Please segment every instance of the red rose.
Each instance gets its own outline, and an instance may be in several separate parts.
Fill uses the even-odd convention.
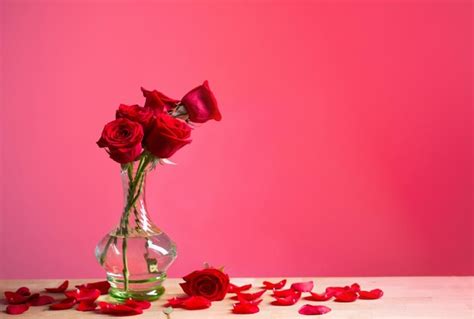
[[[145,140],[145,148],[158,158],[168,158],[174,154],[178,150],[182,147],[191,142],[190,138],[191,128],[184,122],[171,116],[166,113],[161,113],[156,116],[156,119],[153,120],[151,128]]]
[[[125,118],[120,118],[106,124],[103,130],[101,137],[97,143],[100,148],[107,148],[107,151],[112,159],[122,164],[128,163],[134,161],[140,154],[142,150],[141,144],[144,134],[142,126],[138,123]]]
[[[143,94],[146,99],[144,107],[150,109],[156,114],[175,108],[176,104],[179,101],[168,97],[162,93],[158,91],[154,90],[153,91],[149,91],[141,87]]]
[[[184,106],[187,111],[189,118],[192,122],[199,123],[203,123],[207,121],[212,119],[220,121],[222,117],[218,108],[216,99],[214,95],[209,88],[208,81],[204,81],[203,84],[195,88],[188,93],[182,98],[181,102]]]
[[[144,129],[148,128],[152,120],[153,116],[153,112],[148,108],[144,108],[137,105],[127,105],[121,104],[116,112],[116,118],[126,118],[132,121],[140,123]]]
[[[186,281],[180,285],[185,293],[191,296],[201,296],[211,301],[218,301],[223,299],[226,295],[229,283],[229,276],[218,269],[212,268],[208,268],[199,271],[195,271],[182,278]]]

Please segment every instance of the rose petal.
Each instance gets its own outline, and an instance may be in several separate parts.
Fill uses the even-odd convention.
[[[81,311],[92,311],[96,309],[97,308],[97,304],[95,302],[85,301],[81,301],[76,308],[76,310]]]
[[[19,294],[15,292],[7,291],[4,292],[4,293],[6,301],[9,304],[22,304],[26,302],[30,297]]]
[[[45,295],[34,294],[28,301],[28,304],[32,306],[41,306],[53,303],[55,300],[53,297]]]
[[[22,314],[23,313],[29,309],[29,306],[26,304],[21,304],[13,305],[15,304],[11,304],[6,307],[6,313],[12,315]]]
[[[67,291],[64,293],[67,297],[71,298],[75,298],[78,302],[83,301],[88,301],[92,302],[96,300],[100,295],[100,291],[97,289],[90,289],[82,287],[75,290]]]
[[[360,285],[358,283],[354,283],[350,286],[350,290],[354,292],[360,292],[361,290]]]
[[[56,288],[45,288],[46,291],[52,293],[60,293],[65,292],[68,287],[69,283],[68,279],[67,281],[66,279],[63,283]]]
[[[359,298],[362,299],[378,299],[382,297],[383,295],[383,291],[379,289],[374,289],[370,291],[360,291],[359,294]]]
[[[272,295],[277,298],[283,298],[287,297],[296,293],[296,291],[291,288],[288,289],[276,291],[275,292],[274,290]]]
[[[141,308],[135,308],[131,307],[121,304],[115,304],[104,302],[99,302],[100,312],[104,314],[108,314],[114,316],[129,316],[141,314],[144,312]]]
[[[236,314],[253,314],[259,312],[259,308],[257,305],[248,303],[235,303],[237,304],[233,304],[233,307],[232,312]]]
[[[268,281],[264,281],[263,283],[264,287],[262,288],[269,290],[275,290],[282,289],[285,285],[287,281],[288,280],[284,279],[276,283],[272,283]]]
[[[254,293],[244,293],[240,292],[232,299],[236,299],[238,300],[243,299],[249,301],[255,300],[259,298],[264,294],[266,290],[261,290],[261,291]]]
[[[186,300],[190,298],[191,297],[185,296],[187,297],[174,297],[167,300],[167,304],[165,304],[165,307],[172,307],[174,308],[181,307],[182,303]]]
[[[309,281],[307,282],[293,283],[291,286],[291,288],[297,291],[302,292],[309,292],[313,289],[314,285],[313,281]]]
[[[76,299],[74,298],[67,298],[57,302],[59,303],[51,304],[49,307],[50,310],[63,310],[72,308],[76,303]]]
[[[327,292],[320,294],[312,292],[309,293],[312,295],[304,298],[305,300],[316,301],[327,301],[332,298],[332,295],[327,293]]]
[[[262,299],[248,300],[245,299],[240,296],[238,296],[238,299],[239,303],[249,304],[258,305],[262,302]]]
[[[250,284],[244,285],[239,287],[229,282],[228,289],[227,293],[235,293],[244,291],[248,290],[253,286]]]
[[[141,301],[132,299],[128,299],[125,301],[125,305],[135,308],[138,307],[142,309],[147,309],[151,307],[151,303],[147,301]]]
[[[100,291],[101,295],[107,294],[110,287],[110,283],[107,281],[98,281],[100,282],[96,282],[88,283],[76,286],[76,288],[80,288],[97,289]]]
[[[287,306],[295,304],[299,299],[301,295],[301,293],[295,291],[294,293],[283,298],[275,298],[275,301],[274,301],[270,304],[274,305],[283,306]]]
[[[300,308],[298,312],[303,315],[321,315],[327,313],[331,311],[331,309],[325,306],[318,306],[310,305],[306,304]]]
[[[336,294],[334,301],[339,302],[352,302],[356,300],[357,300],[358,296],[357,293],[356,293],[352,291],[346,291],[337,295]]]
[[[31,294],[30,289],[27,287],[21,287],[16,290],[16,293],[24,296],[30,296]]]
[[[349,287],[327,287],[325,291],[327,294],[332,296],[336,296],[347,291]]]
[[[191,296],[185,300],[181,303],[181,307],[188,310],[195,310],[209,308],[211,305],[211,301],[201,296]]]

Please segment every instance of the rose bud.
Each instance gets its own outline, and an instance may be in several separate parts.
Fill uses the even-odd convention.
[[[209,87],[208,81],[204,81],[203,84],[195,88],[188,93],[182,98],[181,103],[185,108],[189,116],[189,121],[196,123],[203,123],[209,120],[213,119],[217,121],[220,121],[222,117],[218,108],[216,99]]]
[[[106,124],[103,130],[101,137],[97,143],[100,148],[105,148],[112,159],[119,163],[124,164],[134,161],[140,154],[142,150],[141,144],[144,134],[142,126],[138,123],[125,118],[120,118]]]
[[[198,271],[195,271],[182,278],[186,281],[180,285],[185,293],[191,296],[201,296],[211,301],[218,301],[223,299],[227,293],[229,282],[229,276],[220,270],[213,268],[209,268]]]

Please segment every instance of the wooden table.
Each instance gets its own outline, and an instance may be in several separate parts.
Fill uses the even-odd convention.
[[[216,319],[225,318],[284,319],[307,318],[297,313],[302,304],[323,304],[332,308],[332,312],[319,317],[330,319],[342,318],[347,319],[386,319],[390,318],[433,319],[439,318],[448,319],[474,319],[473,310],[474,297],[473,290],[474,277],[361,277],[359,278],[291,278],[288,282],[315,280],[315,292],[322,292],[326,286],[349,285],[357,281],[365,289],[381,288],[385,293],[381,300],[359,300],[353,303],[321,302],[312,302],[301,299],[296,305],[284,307],[273,306],[268,303],[272,300],[269,293],[263,295],[263,301],[260,306],[260,312],[253,315],[236,315],[231,313],[233,301],[228,297],[220,302],[214,302],[209,309],[192,311],[177,309],[171,314],[170,319],[203,318]],[[80,312],[73,309],[62,311],[48,311],[46,306],[42,307],[32,307],[25,313],[15,318],[108,318],[108,316],[89,312]],[[162,311],[166,299],[183,293],[178,285],[179,279],[168,279],[165,285],[167,289],[165,294],[160,300],[153,302],[152,307],[134,318],[143,318],[166,319]],[[34,292],[39,292],[45,287],[54,287],[62,280],[0,280],[0,291],[13,290],[21,286],[27,286]],[[233,278],[232,282],[239,285],[248,283],[252,283],[254,287],[259,287],[264,279]],[[81,283],[95,281],[93,280],[71,280],[70,287]],[[2,312],[0,318],[14,318]],[[267,280],[276,281],[282,278],[267,278]],[[2,303],[1,310],[7,307]],[[105,300],[109,296],[100,296]]]

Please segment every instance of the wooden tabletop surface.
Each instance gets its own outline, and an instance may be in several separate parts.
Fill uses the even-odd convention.
[[[430,319],[443,318],[470,319],[474,318],[473,308],[474,300],[473,287],[474,277],[373,277],[343,278],[328,277],[324,278],[289,278],[289,283],[301,281],[314,280],[315,284],[314,291],[321,292],[328,286],[340,286],[349,285],[355,282],[359,283],[363,289],[381,288],[384,292],[384,296],[378,300],[358,300],[352,303],[339,303],[331,301],[323,302],[313,302],[302,299],[296,304],[292,306],[272,306],[270,293],[266,293],[260,306],[260,312],[252,315],[236,315],[231,313],[233,300],[229,296],[221,302],[214,302],[209,309],[191,311],[187,310],[177,309],[171,314],[170,319],[204,318],[215,319],[226,318],[283,319],[306,318],[298,313],[298,309],[305,304],[322,304],[332,308],[331,312],[319,317],[330,319],[342,318],[347,319],[384,319],[393,318]],[[47,306],[32,307],[26,312],[15,318],[106,318],[109,316],[88,312],[80,312],[73,309],[61,311],[49,311]],[[166,292],[161,299],[152,303],[152,307],[134,318],[143,318],[166,319],[162,311],[167,298],[182,294],[179,284],[180,279],[169,279],[165,282]],[[32,292],[40,292],[45,287],[55,287],[63,280],[0,280],[0,292],[16,290],[19,286],[28,286]],[[233,278],[232,283],[239,285],[250,283],[255,287],[260,287],[263,280],[277,281],[282,278]],[[86,280],[70,280],[70,287],[87,282],[97,281],[96,278]],[[14,318],[3,312],[6,305],[2,302],[0,318]],[[109,296],[101,296],[101,300],[109,300]],[[58,298],[57,294],[49,294]]]

